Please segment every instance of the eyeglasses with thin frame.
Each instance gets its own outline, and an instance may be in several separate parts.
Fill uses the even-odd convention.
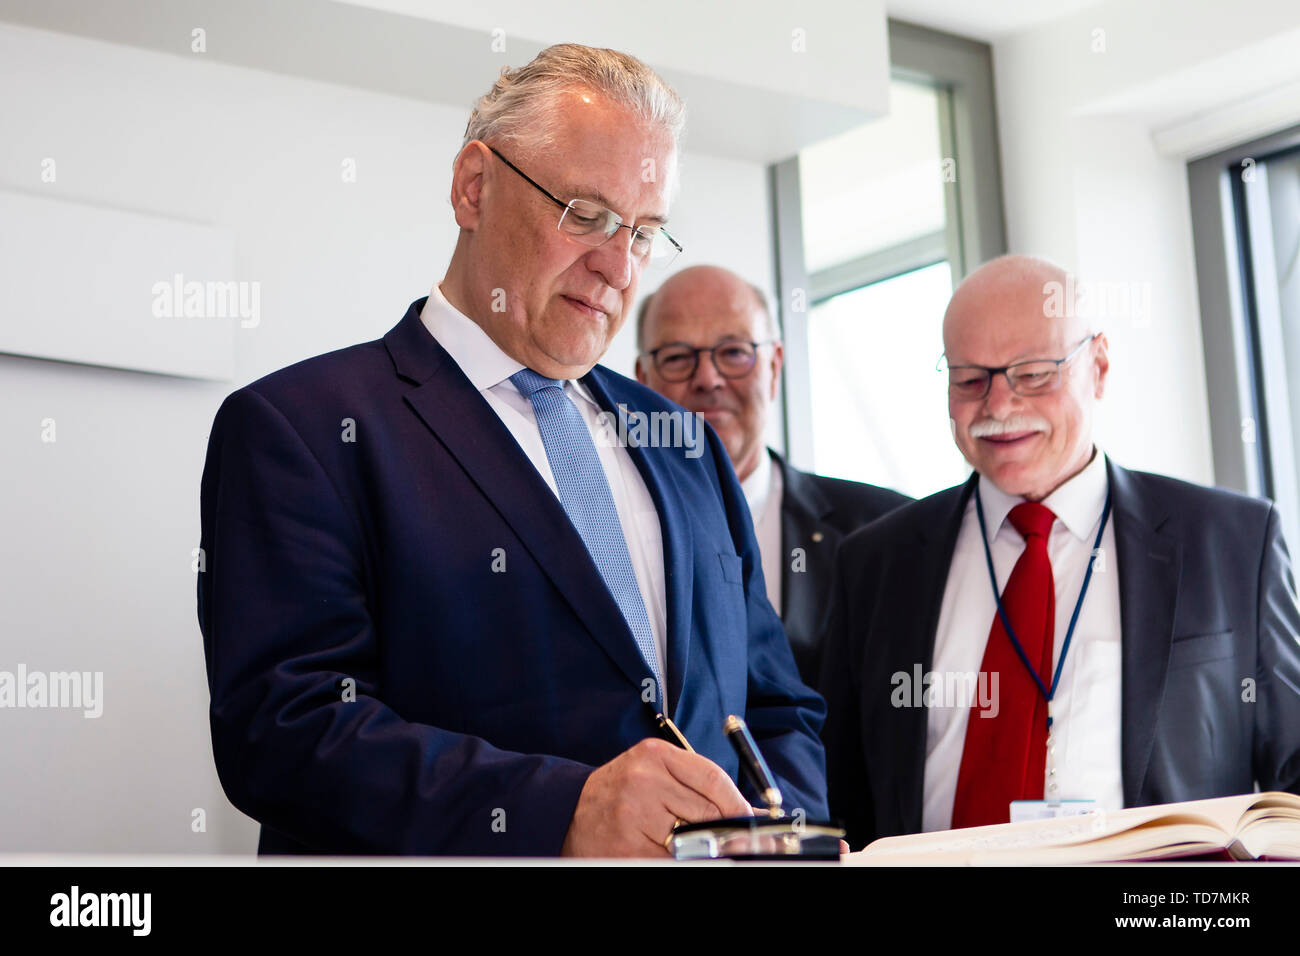
[[[1064,358],[1030,360],[996,368],[972,365],[946,366],[949,376],[949,393],[952,398],[962,401],[976,401],[984,399],[990,393],[993,377],[998,374],[1004,375],[1012,391],[1021,396],[1032,397],[1048,394],[1058,390],[1062,381],[1062,367],[1071,361],[1087,345],[1100,336],[1099,332],[1090,335],[1073,348]],[[946,357],[941,357],[936,369],[944,371]]]
[[[634,257],[643,262],[648,261],[656,270],[668,266],[682,250],[682,246],[661,226],[630,226],[617,214],[605,207],[587,200],[573,199],[566,203],[540,185],[499,152],[495,147],[488,145],[488,149],[512,170],[563,210],[556,228],[578,241],[591,246],[602,245],[616,234],[619,228],[628,228],[632,234],[631,250]]]
[[[650,358],[658,374],[666,381],[675,382],[686,381],[693,377],[698,367],[701,353],[709,353],[712,362],[719,375],[732,379],[746,376],[754,367],[757,360],[757,350],[761,345],[771,344],[774,340],[755,342],[730,338],[712,347],[697,348],[685,343],[670,343],[644,353]]]

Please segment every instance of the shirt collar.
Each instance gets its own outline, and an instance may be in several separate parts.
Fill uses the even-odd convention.
[[[502,350],[491,338],[481,326],[449,303],[441,291],[439,284],[435,283],[421,312],[420,318],[425,327],[457,364],[478,391],[485,391],[506,381],[525,366]],[[578,380],[568,379],[581,396],[594,404],[594,399]]]
[[[1041,501],[1074,536],[1085,543],[1090,543],[1103,508],[1108,486],[1104,452],[1094,444],[1094,454],[1088,465]],[[996,537],[1012,508],[1026,500],[1022,497],[1009,495],[997,488],[986,476],[980,475],[979,489],[990,541]]]
[[[762,513],[771,490],[772,484],[772,472],[775,467],[775,463],[769,450],[765,448],[758,464],[750,475],[741,482],[742,491],[750,507],[751,514],[756,518]]]

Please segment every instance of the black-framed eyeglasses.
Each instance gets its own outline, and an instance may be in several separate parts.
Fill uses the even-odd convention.
[[[697,370],[701,353],[709,353],[714,366],[718,373],[725,378],[740,378],[749,373],[755,366],[757,359],[757,350],[761,345],[771,344],[772,340],[756,342],[741,340],[726,340],[712,347],[697,348],[685,343],[670,343],[644,353],[650,358],[658,374],[666,381],[677,382],[689,380]]]
[[[942,355],[936,368],[940,371],[947,370],[949,375],[949,393],[952,398],[963,401],[981,400],[989,394],[993,377],[998,374],[1004,375],[1012,391],[1021,396],[1032,397],[1048,394],[1057,390],[1062,382],[1062,367],[1071,361],[1087,345],[1100,336],[1099,332],[1090,335],[1078,344],[1064,358],[1030,360],[996,368],[971,365],[946,366],[946,358]]]
[[[512,170],[563,210],[557,228],[562,232],[587,245],[596,246],[602,245],[616,234],[619,228],[628,228],[632,234],[632,255],[643,262],[649,261],[656,269],[666,267],[682,252],[682,246],[661,226],[630,226],[617,214],[605,207],[587,200],[575,199],[565,202],[552,194],[500,153],[495,147],[488,145],[488,149]]]

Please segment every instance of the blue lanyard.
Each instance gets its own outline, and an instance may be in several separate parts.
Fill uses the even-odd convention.
[[[975,492],[977,511],[988,572],[999,616],[1017,654],[1046,701],[1050,704],[1057,690],[1074,631],[1093,571],[1093,567],[1111,509],[1111,495],[1109,485],[1102,513],[1100,526],[1090,555],[1082,586],[1072,614],[1065,639],[1053,678],[1050,691],[1043,683],[1035,667],[1031,665],[1008,619],[1001,600],[997,585],[979,489],[979,479],[976,479]],[[1049,713],[1046,726],[1050,729],[1053,720]]]

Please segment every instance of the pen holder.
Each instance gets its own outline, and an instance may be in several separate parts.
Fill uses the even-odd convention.
[[[698,823],[683,823],[674,828],[667,842],[670,853],[678,860],[726,859],[735,860],[797,861],[838,861],[840,857],[840,840],[846,835],[844,830],[831,824],[787,817],[752,816],[728,818]]]

